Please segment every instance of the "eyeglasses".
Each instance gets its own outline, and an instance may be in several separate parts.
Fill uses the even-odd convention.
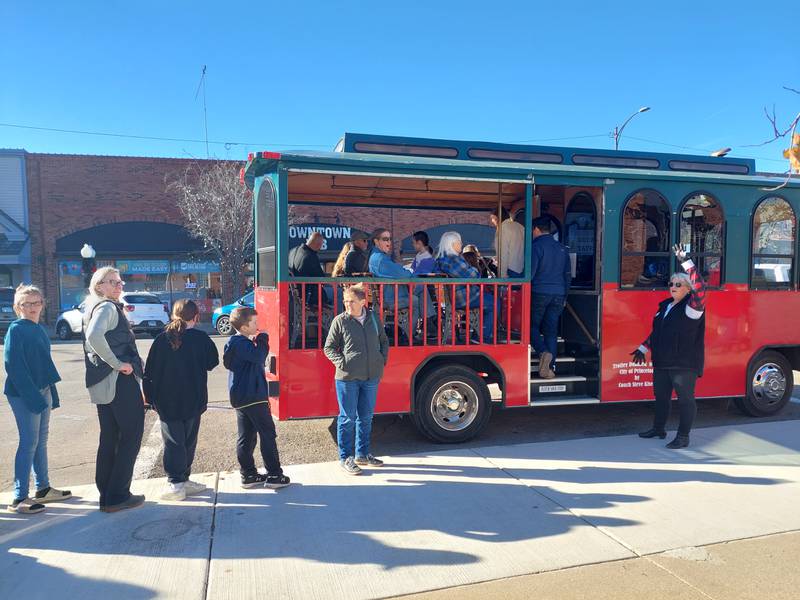
[[[103,283],[107,283],[114,287],[123,287],[125,284],[125,282],[121,280],[104,280],[100,282]]]
[[[670,288],[673,287],[678,288],[682,287],[682,283],[678,282],[669,282],[669,284],[668,284]]]
[[[390,237],[380,237],[379,240],[385,242],[392,241],[392,238]]]
[[[43,304],[43,300],[38,300],[40,301],[27,302],[21,303],[20,306],[27,309],[36,307],[44,305]]]

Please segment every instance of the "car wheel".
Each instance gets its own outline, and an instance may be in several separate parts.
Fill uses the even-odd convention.
[[[455,443],[467,441],[477,435],[487,425],[491,412],[491,398],[487,385],[475,371],[461,365],[440,366],[426,375],[418,387],[414,417],[415,423],[422,434],[435,441],[445,443]]]
[[[216,323],[216,329],[219,334],[224,336],[228,336],[232,334],[232,328],[229,316],[225,315],[221,315],[218,319]]]
[[[72,335],[72,331],[70,325],[66,321],[62,321],[57,324],[56,329],[56,334],[59,339],[65,341],[71,339]]]
[[[747,382],[747,395],[743,398],[737,398],[736,403],[740,410],[751,416],[759,417],[773,415],[780,411],[790,399],[794,385],[792,368],[787,359],[780,353],[773,351],[764,351],[752,363],[748,371]]]

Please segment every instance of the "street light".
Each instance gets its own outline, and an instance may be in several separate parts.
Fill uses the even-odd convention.
[[[96,252],[90,244],[85,243],[79,252],[82,258],[82,271],[84,278],[85,287],[90,287],[91,278],[96,270],[96,262],[95,260]]]
[[[613,134],[615,145],[615,150],[618,150],[619,146],[619,140],[621,136],[623,130],[630,120],[638,114],[649,111],[651,107],[643,106],[627,118],[623,124],[619,127],[615,127]]]

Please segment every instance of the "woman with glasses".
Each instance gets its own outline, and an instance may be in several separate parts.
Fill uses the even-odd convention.
[[[14,463],[14,499],[8,507],[9,511],[24,514],[33,514],[43,511],[46,503],[64,500],[72,496],[70,492],[53,488],[49,483],[47,448],[50,412],[60,406],[55,384],[61,379],[51,358],[49,338],[39,322],[44,305],[41,291],[33,286],[20,285],[16,290],[13,307],[19,318],[10,324],[4,340],[4,360],[7,377],[4,390],[12,409],[18,429],[19,441]],[[29,497],[29,481],[32,468],[37,492],[33,498]]]
[[[100,511],[111,512],[142,506],[144,495],[131,495],[130,488],[134,466],[140,448],[144,425],[144,405],[140,385],[143,375],[142,362],[135,344],[135,337],[120,301],[124,283],[121,279],[119,271],[111,267],[103,267],[93,274],[84,311],[86,383],[92,403],[97,405],[100,433],[95,479],[100,495]]]
[[[695,390],[696,379],[702,375],[704,365],[705,299],[706,284],[699,272],[680,245],[674,245],[673,250],[686,273],[673,273],[669,284],[670,298],[661,302],[653,320],[652,330],[646,341],[631,353],[634,364],[644,364],[647,351],[652,352],[653,376],[653,387],[655,398],[655,414],[652,428],[638,435],[643,438],[666,437],[666,423],[669,416],[673,389],[678,397],[680,413],[679,425],[676,437],[666,446],[672,450],[689,446],[689,436],[696,413]]]

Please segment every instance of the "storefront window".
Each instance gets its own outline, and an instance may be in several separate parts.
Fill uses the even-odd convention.
[[[59,301],[61,310],[67,310],[81,303],[85,297],[86,293],[83,276],[81,270],[81,263],[78,259],[74,261],[60,261],[58,265],[60,285],[60,296]]]
[[[163,303],[169,303],[170,299],[167,283],[169,268],[169,261],[165,260],[118,260],[115,264],[125,282],[125,292],[149,292],[157,295]]]
[[[194,300],[200,309],[202,321],[210,320],[210,316],[214,309],[221,306],[222,289],[221,284],[220,264],[212,261],[173,261],[169,284],[171,289],[173,302],[181,298],[188,298]]]

